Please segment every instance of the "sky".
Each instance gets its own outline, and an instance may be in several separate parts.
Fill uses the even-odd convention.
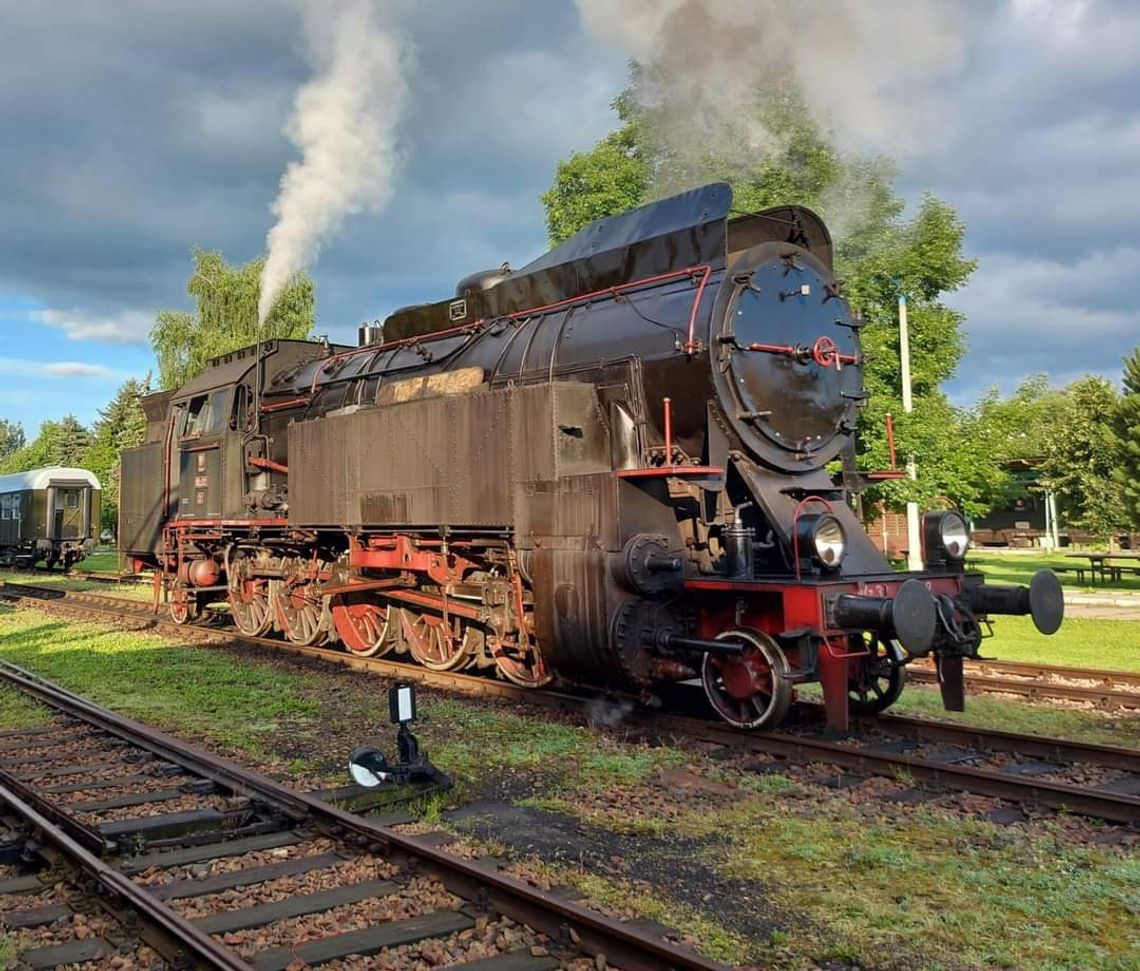
[[[158,4],[145,0],[0,0],[0,417],[21,421],[31,437],[41,421],[71,413],[89,423],[124,379],[153,367],[147,336],[157,308],[190,309],[185,289],[193,246],[220,250],[233,262],[261,255],[281,174],[298,153],[284,131],[297,91],[310,77],[303,22],[295,5],[277,0],[213,0]],[[916,102],[905,131],[861,126],[863,115],[837,102],[835,124],[864,148],[897,156],[900,190],[912,205],[928,191],[955,206],[967,227],[966,250],[979,264],[967,287],[949,301],[964,313],[970,349],[949,389],[963,405],[993,384],[1009,392],[1023,376],[1046,371],[1060,384],[1092,371],[1118,380],[1121,360],[1140,339],[1140,4],[1105,0],[949,0],[941,9],[961,16],[958,57],[938,77],[937,98]],[[544,215],[538,196],[550,183],[557,160],[587,148],[615,126],[610,102],[626,83],[626,50],[583,26],[573,0],[393,0],[391,20],[412,51],[408,109],[398,131],[399,171],[383,211],[349,216],[310,269],[318,288],[318,333],[354,343],[356,326],[406,304],[441,299],[466,273],[508,260],[517,267],[545,250]]]

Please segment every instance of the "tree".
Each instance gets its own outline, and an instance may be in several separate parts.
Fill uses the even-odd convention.
[[[116,531],[120,477],[120,454],[122,449],[141,444],[145,431],[145,418],[140,401],[141,396],[149,391],[150,375],[141,381],[131,378],[125,382],[105,409],[101,410],[93,429],[92,439],[84,458],[84,465],[97,475],[102,485],[102,527],[112,532]]]
[[[1120,450],[1120,460],[1116,477],[1129,513],[1132,526],[1140,528],[1140,346],[1123,360],[1124,368],[1123,382],[1124,394],[1119,402],[1117,428]]]
[[[650,168],[640,146],[640,129],[631,95],[627,91],[611,103],[623,125],[599,142],[591,152],[572,154],[569,159],[558,162],[553,186],[540,197],[545,207],[548,233],[552,245],[557,245],[591,222],[636,207],[645,201],[649,187]]]
[[[90,432],[71,414],[58,421],[45,421],[41,426],[40,431],[35,440],[7,456],[0,467],[2,472],[20,472],[47,466],[81,466],[90,442]]]
[[[1041,483],[1056,492],[1061,516],[1071,525],[1086,531],[1099,541],[1104,542],[1128,527],[1128,515],[1120,479],[1121,443],[1116,433],[1120,398],[1112,384],[1101,377],[1087,376],[1069,386],[1065,407],[1057,422],[1047,433]]]
[[[757,101],[734,128],[686,139],[672,138],[671,105],[641,95],[645,80],[641,67],[633,64],[630,87],[613,103],[621,126],[591,149],[558,164],[553,185],[543,196],[551,242],[557,244],[592,220],[703,182],[721,179],[733,185],[735,208],[748,211],[793,203],[810,207],[825,216],[836,238],[836,271],[845,284],[845,295],[867,324],[860,333],[868,360],[864,382],[872,395],[858,425],[857,444],[864,467],[886,468],[888,451],[884,429],[886,412],[894,415],[899,455],[916,457],[920,478],[886,483],[869,491],[868,500],[883,498],[891,505],[949,497],[975,514],[987,508],[986,494],[1001,476],[993,457],[976,448],[969,436],[977,432],[977,415],[953,408],[940,388],[956,371],[965,349],[961,315],[941,302],[942,296],[963,286],[976,264],[962,256],[964,227],[952,207],[928,195],[911,219],[903,219],[905,204],[892,188],[897,173],[890,159],[842,152],[827,139],[792,85],[782,84],[757,94]],[[908,298],[914,412],[905,416],[902,408],[897,306],[900,292]],[[750,149],[749,127],[772,133],[763,152]]]
[[[165,389],[177,388],[202,371],[212,357],[255,343],[258,339],[283,338],[305,339],[310,335],[314,324],[314,288],[311,279],[302,271],[295,275],[276,302],[259,335],[257,321],[259,285],[264,257],[241,266],[228,265],[220,253],[196,249],[193,253],[194,270],[188,280],[187,291],[198,302],[195,313],[162,309],[157,314],[151,338],[158,363],[160,388]]]
[[[25,446],[25,435],[21,424],[4,419],[0,419],[0,464],[13,453]]]

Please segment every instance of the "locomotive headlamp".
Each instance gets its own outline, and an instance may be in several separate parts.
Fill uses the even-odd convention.
[[[827,514],[814,514],[800,517],[797,523],[797,536],[799,555],[810,554],[823,568],[832,569],[837,568],[846,552],[846,537],[842,525],[834,516]]]
[[[969,531],[965,520],[957,513],[949,511],[925,514],[923,522],[924,558],[927,566],[940,566],[949,561],[956,564],[963,560],[969,548]]]

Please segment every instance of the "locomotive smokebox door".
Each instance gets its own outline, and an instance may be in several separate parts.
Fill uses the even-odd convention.
[[[856,327],[842,301],[830,295],[837,289],[826,266],[807,250],[791,244],[772,242],[755,247],[733,265],[730,283],[723,288],[714,319],[720,319],[719,335],[714,331],[713,375],[730,422],[739,436],[767,463],[790,472],[816,468],[837,455],[853,429],[858,404],[863,400],[862,359]]]

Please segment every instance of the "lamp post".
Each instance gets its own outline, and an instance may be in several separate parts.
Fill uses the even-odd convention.
[[[902,386],[902,400],[904,413],[909,414],[913,412],[913,398],[911,384],[909,338],[906,294],[900,290],[898,300],[900,347],[900,363]],[[906,508],[907,528],[907,570],[918,571],[922,569],[922,562],[918,502],[909,501]],[[917,471],[914,456],[910,455],[907,459],[906,468],[908,477],[913,481],[917,479]]]

